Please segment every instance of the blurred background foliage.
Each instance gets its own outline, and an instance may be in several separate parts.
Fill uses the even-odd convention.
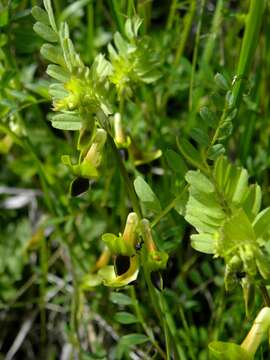
[[[74,154],[76,138],[72,133],[54,129],[48,120],[53,113],[48,88],[51,79],[45,74],[47,63],[40,55],[40,48],[43,42],[33,31],[32,5],[43,5],[36,0],[0,0],[0,158],[1,162],[0,183],[0,358],[13,359],[81,359],[159,358],[151,344],[119,341],[124,335],[143,332],[137,321],[125,325],[116,313],[134,310],[130,297],[117,297],[120,293],[131,297],[132,285],[118,293],[102,286],[87,292],[80,292],[79,285],[84,275],[92,271],[102,249],[101,236],[104,232],[118,233],[123,226],[130,207],[118,169],[106,146],[100,181],[91,183],[91,189],[81,197],[69,198],[68,191],[71,176],[60,160],[62,154]],[[165,155],[168,149],[177,150],[176,137],[187,136],[200,121],[199,110],[218,94],[214,76],[218,72],[231,82],[235,75],[242,41],[248,2],[214,0],[207,1],[115,0],[54,0],[53,4],[57,21],[67,20],[76,49],[86,64],[90,64],[98,53],[108,54],[107,47],[115,31],[122,31],[125,19],[136,11],[143,20],[141,33],[147,37],[158,60],[158,67],[161,75],[155,83],[138,85],[135,94],[124,104],[123,123],[142,156],[160,149],[164,155],[153,161],[133,167],[127,158],[125,162],[132,178],[141,174],[158,196],[162,209],[166,207],[181,188],[182,174],[172,167]],[[169,265],[163,275],[165,284],[164,295],[177,328],[177,333],[186,359],[207,359],[207,344],[216,339],[239,342],[243,339],[252,319],[246,319],[241,288],[225,294],[223,279],[223,262],[193,251],[189,242],[190,228],[176,211],[172,210],[155,227],[154,234],[160,248],[170,253]],[[269,3],[268,2],[250,76],[245,80],[246,88],[232,134],[226,144],[227,152],[231,159],[247,168],[253,180],[258,182],[264,190],[263,205],[269,205],[269,83],[270,53]],[[151,305],[140,275],[134,286],[137,300],[147,326],[151,328],[162,347],[164,346],[163,331]],[[261,307],[261,298],[255,297],[256,309]],[[74,351],[80,338],[80,354]],[[263,346],[257,358],[263,358]]]

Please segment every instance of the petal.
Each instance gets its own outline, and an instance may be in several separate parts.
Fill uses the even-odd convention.
[[[119,276],[116,275],[115,271],[114,266],[107,266],[99,270],[98,274],[103,280],[104,285],[106,286],[115,287],[119,287],[124,286],[137,279],[138,274],[139,270],[139,264],[138,257],[134,256],[130,258],[130,266],[128,270],[123,274]]]

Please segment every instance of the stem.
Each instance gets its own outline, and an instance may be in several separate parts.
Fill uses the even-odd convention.
[[[138,12],[139,16],[143,19],[142,28],[141,27],[141,32],[144,36],[146,34],[148,29],[150,25],[151,20],[152,4],[152,0],[146,0],[148,1],[142,0],[138,0],[138,6],[137,4]]]
[[[79,284],[76,272],[74,269],[75,267],[75,263],[74,265],[73,260],[71,257],[71,263],[72,261],[71,268],[72,275],[73,291],[71,308],[70,321],[72,332],[72,334],[75,334],[75,346],[78,350],[78,356],[79,360],[82,360],[82,348],[80,339],[79,326],[79,322],[78,320],[80,308],[80,291]],[[74,358],[76,358],[75,355]]]
[[[177,201],[184,195],[188,188],[188,186],[186,185],[180,194],[169,203],[160,214],[156,216],[156,217],[153,221],[151,225],[152,228],[156,226],[162,218],[166,215],[174,208]]]
[[[265,7],[265,0],[251,0],[250,3],[249,12],[247,16],[246,26],[242,45],[236,74],[232,93],[233,97],[233,106],[238,107],[244,88],[244,80],[246,80],[255,52],[258,42],[258,38]]]
[[[141,253],[142,254],[141,259],[144,277],[149,293],[152,304],[156,314],[161,324],[164,328],[166,338],[169,334],[171,338],[171,341],[176,351],[177,356],[176,359],[186,360],[183,350],[178,340],[177,330],[174,321],[173,317],[170,312],[170,310],[163,295],[162,291],[156,290],[152,283],[150,276],[150,272],[147,266],[147,261],[146,261],[148,249],[144,248]],[[147,242],[147,235],[144,230],[142,226],[142,236],[146,244]],[[168,344],[168,337],[166,341]]]
[[[194,349],[192,346],[192,337],[191,332],[188,325],[184,312],[182,307],[180,307],[179,310],[183,326],[183,330],[184,329],[187,336],[185,336],[186,347],[187,346],[188,347],[191,359],[194,360],[196,360],[196,357],[194,353]]]
[[[41,326],[40,324],[41,330],[40,334],[41,340],[41,353],[45,355],[46,337],[46,288],[48,269],[48,262],[47,251],[46,240],[44,235],[43,230],[41,230],[42,232],[41,237],[40,258],[40,265],[42,273],[41,272],[40,293],[40,312]]]
[[[178,46],[176,50],[176,53],[174,61],[174,66],[177,67],[182,56],[185,48],[190,31],[196,8],[196,0],[191,0],[189,11],[185,16],[184,19],[184,27],[183,31],[179,31],[180,33],[180,38]],[[164,92],[163,98],[161,102],[161,107],[163,112],[165,111],[170,94],[168,90],[165,94]],[[169,15],[166,27],[171,26],[170,23],[173,19],[174,18],[170,19],[171,16],[175,16],[173,15]],[[176,8],[174,8],[174,3],[172,2],[170,10],[170,12],[175,12]],[[167,80],[168,88],[172,80],[172,79],[170,75]]]
[[[134,1],[132,0],[128,0],[127,11],[127,16],[130,17],[133,15],[131,14],[136,14],[136,10],[135,8]]]
[[[198,55],[198,51],[200,36],[201,32],[202,20],[203,12],[205,4],[205,0],[201,0],[200,12],[199,13],[199,18],[196,35],[195,42],[194,52],[193,54],[192,67],[190,84],[189,93],[189,107],[190,111],[192,109],[193,101],[193,92],[194,80],[196,69],[197,59]]]
[[[223,110],[222,114],[217,127],[215,130],[215,131],[209,146],[208,147],[206,151],[206,158],[207,158],[209,151],[214,144],[215,144],[218,139],[220,134],[220,130],[222,126],[227,115],[227,106],[226,104]]]
[[[172,26],[176,10],[177,4],[177,0],[172,0],[171,3],[168,19],[167,18],[166,30],[170,30]]]
[[[124,34],[124,26],[121,14],[120,13],[119,4],[119,0],[109,0],[109,4],[112,12],[113,17],[117,25],[117,27],[119,31],[123,36]]]
[[[260,286],[260,290],[262,294],[262,295],[265,305],[266,306],[270,307],[270,299],[269,294],[267,290],[266,286],[262,285]]]
[[[221,24],[222,16],[222,12],[224,4],[224,0],[218,0],[216,7],[215,12],[213,19],[209,37],[207,42],[206,42],[202,56],[202,64],[204,65],[208,65],[213,55],[213,52],[218,32],[219,34]],[[204,71],[204,67],[202,66],[200,71]]]
[[[162,292],[158,293],[159,300],[159,304],[162,312],[163,318],[169,330],[172,340],[172,344],[173,342],[178,357],[175,358],[180,359],[182,360],[186,359],[184,351],[181,346],[179,340],[177,333],[177,331],[174,320],[170,312],[170,310]]]
[[[93,59],[94,55],[94,12],[93,1],[92,1],[88,4],[87,9],[87,39],[88,47],[89,61],[90,61]]]
[[[148,327],[144,319],[139,305],[137,300],[134,286],[133,285],[130,289],[131,297],[133,306],[137,317],[145,332],[149,338],[153,345],[157,350],[164,360],[165,358],[166,360],[166,355],[155,339],[152,331],[151,328]]]
[[[196,9],[196,0],[191,0],[189,11],[184,20],[184,29],[182,33],[181,33],[179,45],[178,45],[175,57],[174,64],[177,65],[179,64],[179,61],[182,56],[187,42],[188,36],[189,35],[192,23]]]
[[[134,210],[139,218],[140,220],[142,217],[142,215],[139,202],[132,183],[127,172],[119,153],[117,148],[111,135],[108,132],[108,140],[112,150],[115,158],[117,162],[123,179],[127,190],[128,195],[132,204],[132,206]]]

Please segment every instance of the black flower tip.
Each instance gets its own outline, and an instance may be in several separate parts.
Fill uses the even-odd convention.
[[[114,260],[115,273],[119,276],[125,273],[129,269],[130,265],[130,257],[128,256],[121,255],[117,255]]]
[[[85,192],[89,189],[89,180],[85,178],[79,177],[77,177],[71,182],[70,187],[70,194],[73,198],[74,197],[78,196]]]

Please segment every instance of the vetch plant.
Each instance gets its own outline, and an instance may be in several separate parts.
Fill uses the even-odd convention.
[[[110,148],[115,157],[128,192],[134,212],[128,215],[123,235],[105,234],[101,237],[106,246],[105,252],[113,257],[114,265],[108,265],[108,255],[104,266],[98,266],[97,274],[87,275],[81,288],[91,288],[101,283],[111,287],[123,287],[136,280],[141,266],[152,298],[154,297],[153,275],[166,267],[168,255],[165,251],[158,251],[153,240],[150,221],[142,217],[141,204],[144,215],[151,216],[151,212],[161,211],[161,207],[156,196],[148,185],[138,177],[133,185],[118,151],[118,147],[132,149],[132,141],[123,128],[122,122],[124,99],[130,99],[139,82],[150,83],[158,80],[157,62],[147,43],[138,36],[142,21],[136,16],[132,19],[127,19],[124,29],[125,38],[117,31],[113,38],[113,43],[108,46],[109,60],[105,59],[104,55],[98,54],[90,67],[84,65],[70,38],[70,32],[67,23],[61,23],[58,30],[50,1],[46,0],[44,4],[46,11],[38,7],[34,7],[32,12],[37,21],[33,29],[50,44],[42,45],[41,54],[52,63],[47,69],[47,74],[58,81],[50,86],[54,110],[61,113],[53,116],[51,120],[54,127],[64,130],[80,130],[77,148],[80,152],[78,164],[73,165],[69,155],[63,155],[62,161],[76,177],[71,184],[71,194],[76,196],[87,190],[91,179],[97,179],[105,143],[108,138]],[[193,249],[225,259],[224,281],[226,290],[232,290],[237,283],[242,284],[247,312],[249,307],[251,293],[250,288],[254,286],[265,289],[265,285],[269,279],[268,226],[270,218],[269,207],[261,211],[261,188],[257,184],[249,186],[247,171],[230,163],[226,157],[222,155],[225,151],[223,143],[232,133],[232,123],[237,113],[236,103],[241,91],[234,92],[234,80],[231,87],[220,73],[215,77],[219,99],[212,99],[216,109],[223,103],[220,99],[224,98],[222,111],[214,113],[205,106],[200,110],[204,125],[191,131],[191,136],[197,144],[196,148],[187,140],[179,138],[178,142],[181,153],[190,165],[198,169],[186,171],[185,178],[187,185],[177,203],[176,210],[182,203],[180,213],[198,232],[190,236]],[[112,118],[114,101],[111,93],[114,87],[119,103],[119,110]],[[156,311],[163,311],[166,307],[162,293]],[[174,325],[170,325],[167,330],[174,336]],[[161,282],[159,289],[163,291],[162,276],[158,272]],[[181,348],[176,346],[176,352],[181,357]],[[184,196],[188,190],[188,197]]]

